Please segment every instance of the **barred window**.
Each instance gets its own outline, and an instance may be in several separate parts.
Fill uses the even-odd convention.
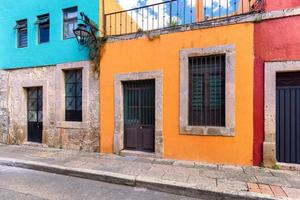
[[[65,120],[68,121],[82,121],[82,71],[83,70],[80,69],[76,70],[71,70],[65,71]]]
[[[216,126],[221,127],[225,126],[225,55],[210,55],[212,56],[190,57],[189,60],[189,126]]]
[[[28,32],[27,23],[27,19],[25,20],[17,21],[17,26],[16,24],[15,28],[17,31],[17,46],[18,48],[22,48],[27,47],[28,43]]]
[[[63,38],[66,39],[75,37],[73,30],[76,28],[77,24],[77,7],[73,7],[73,8],[64,9],[63,12],[63,21],[64,19],[63,28]]]

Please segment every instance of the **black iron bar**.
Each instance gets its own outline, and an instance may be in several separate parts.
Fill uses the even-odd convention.
[[[229,9],[228,2],[229,4],[228,0],[225,1],[227,1],[226,8],[226,15],[228,18],[228,7]]]
[[[130,11],[131,25],[131,29],[130,27],[131,31],[132,34],[133,31],[133,27],[132,29],[133,22],[133,18],[132,11]]]
[[[211,0],[211,12],[212,16],[211,16],[213,20],[214,16],[214,12],[213,14],[214,6],[214,0]]]
[[[221,7],[222,9],[221,4],[221,0],[219,0],[219,19],[221,16]]]
[[[204,18],[206,21],[206,11],[207,9],[206,4],[206,0],[204,0]]]
[[[191,0],[190,14],[190,23],[194,22],[193,21],[192,17],[193,19],[193,0]]]
[[[120,18],[120,34],[122,34],[122,14],[121,12],[119,16]]]
[[[234,0],[234,9],[233,16],[237,11],[237,4],[236,0]]]
[[[170,12],[170,26],[172,26],[172,1],[170,1],[170,10],[169,8]]]
[[[183,16],[184,20],[183,18],[183,24],[186,24],[186,0],[184,0],[183,8],[184,14],[183,12]]]

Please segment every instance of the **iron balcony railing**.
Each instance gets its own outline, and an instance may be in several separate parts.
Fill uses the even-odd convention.
[[[264,0],[169,0],[147,6],[147,1],[141,1],[146,3],[137,3],[138,8],[129,9],[111,13],[104,15],[104,30],[107,36],[113,36],[129,34],[143,31],[147,31],[167,28],[191,24],[200,22],[228,17],[262,11],[264,4]]]

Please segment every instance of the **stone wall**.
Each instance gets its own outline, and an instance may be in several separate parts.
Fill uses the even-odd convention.
[[[51,147],[77,150],[90,151],[94,152],[99,150],[99,83],[92,71],[89,62],[78,62],[76,63],[69,63],[52,66],[32,68],[11,70],[9,72],[9,86],[10,90],[9,95],[8,106],[10,109],[9,144],[23,144],[27,142],[27,92],[26,88],[33,87],[43,87],[43,145]],[[65,94],[64,81],[64,70],[74,69],[82,67],[83,75],[83,122],[64,122],[64,98]]]
[[[7,143],[8,138],[9,120],[9,113],[7,104],[8,96],[8,84],[7,86],[8,80],[8,72],[3,70],[0,70],[0,143]]]

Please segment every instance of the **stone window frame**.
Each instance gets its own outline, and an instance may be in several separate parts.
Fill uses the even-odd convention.
[[[222,46],[218,46],[203,48],[198,48],[184,49],[180,51],[180,134],[185,135],[191,135],[214,136],[225,136],[230,137],[235,136],[235,76],[236,54],[235,45],[224,45]],[[188,122],[189,90],[188,91],[189,67],[189,57],[202,56],[217,55],[219,54],[225,54],[226,59],[225,78],[225,127],[205,126],[190,126]]]
[[[265,74],[264,76],[265,80],[264,91],[265,89],[264,96],[265,101],[264,106],[264,118],[265,116],[264,125],[264,130],[265,134],[263,146],[263,161],[266,166],[272,166],[278,162],[276,156],[276,74],[282,72],[293,72],[300,71],[300,61],[282,61],[278,62],[274,61],[275,62],[265,62]],[[287,165],[292,165],[291,163]]]
[[[88,96],[89,90],[89,82],[90,64],[87,60],[82,62],[71,63],[65,64],[58,64],[57,66],[56,79],[56,92],[57,96],[56,101],[56,126],[59,128],[68,128],[79,129],[88,128],[89,126],[89,118],[88,114],[89,108],[89,94]],[[80,122],[65,121],[65,75],[64,71],[69,70],[75,70],[78,69],[82,69],[82,121]]]
[[[19,92],[21,106],[19,107],[21,108],[20,115],[20,119],[27,119],[19,123],[25,127],[24,132],[25,142],[28,142],[28,121],[27,117],[28,111],[28,102],[27,95],[28,97],[27,90],[28,88],[37,87],[42,87],[43,95],[43,123],[42,140],[42,144],[45,144],[47,140],[45,133],[44,135],[44,130],[46,130],[50,124],[49,125],[48,114],[48,84],[47,80],[25,80],[27,81],[23,81],[20,83]]]
[[[155,151],[152,156],[159,157],[163,157],[164,150],[163,143],[164,142],[163,137],[163,71],[148,71],[146,72],[137,72],[120,74],[116,74],[114,78],[114,107],[115,111],[114,116],[114,122],[115,126],[114,135],[114,154],[121,154],[121,151],[124,150],[124,113],[123,92],[123,86],[122,81],[133,81],[155,79]]]

